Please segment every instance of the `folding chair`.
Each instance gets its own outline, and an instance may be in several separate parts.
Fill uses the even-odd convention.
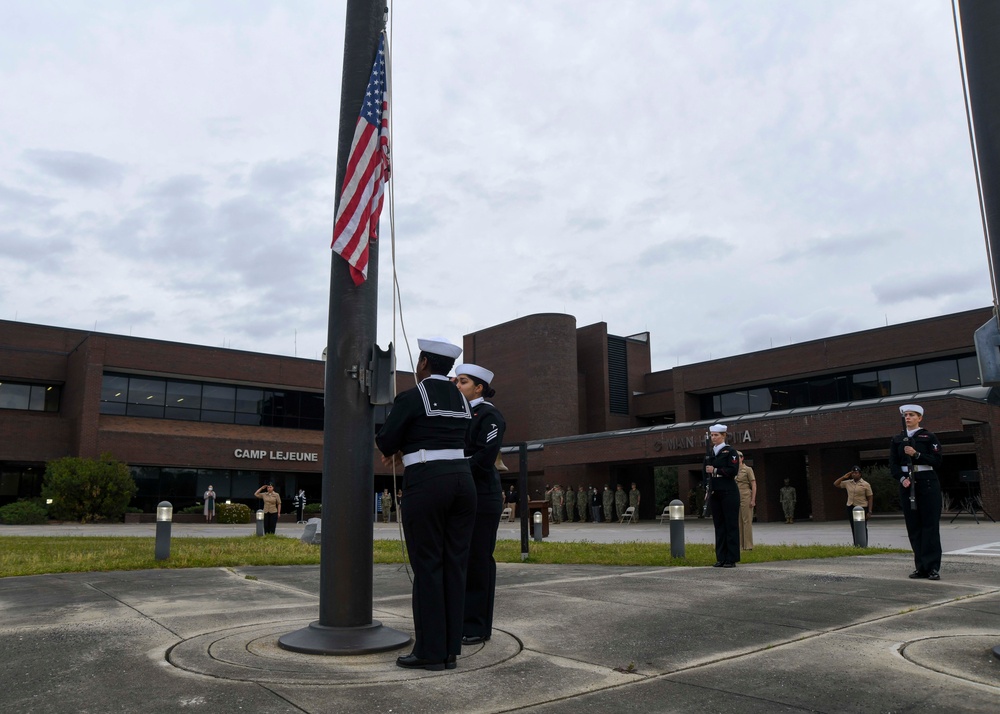
[[[508,522],[512,520],[512,510],[509,506],[503,509],[501,516],[501,521],[508,521]]]
[[[633,523],[635,508],[630,506],[625,510],[620,519],[619,523]]]
[[[669,510],[669,505],[664,507],[662,514],[657,518],[660,520],[661,526],[664,522],[668,522],[670,517]]]

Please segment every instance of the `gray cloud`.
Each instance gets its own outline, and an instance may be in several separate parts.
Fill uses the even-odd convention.
[[[982,269],[973,269],[953,271],[923,271],[918,274],[894,271],[872,285],[872,291],[878,303],[882,305],[893,305],[909,301],[958,297],[981,289],[983,277],[988,273],[984,262]]]
[[[65,183],[87,188],[106,188],[120,185],[125,175],[125,165],[88,153],[75,151],[30,149],[23,152],[24,159],[44,173]]]

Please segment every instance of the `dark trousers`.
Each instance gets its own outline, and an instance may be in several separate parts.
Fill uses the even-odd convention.
[[[910,505],[909,490],[900,486],[899,494],[908,536],[914,555],[915,568],[924,573],[940,569],[942,552],[940,536],[940,521],[942,506],[940,483],[934,472],[918,472],[922,474],[916,479],[916,497],[917,509],[913,510]],[[922,476],[925,473],[930,473],[929,477]]]
[[[296,507],[296,519],[298,523],[304,520],[304,506]]]
[[[278,512],[271,513],[265,512],[263,521],[264,525],[264,534],[275,534],[278,517]]]
[[[476,493],[471,474],[467,471],[433,476],[405,486],[403,493],[408,508],[402,514],[402,523],[413,574],[412,604],[415,635],[413,654],[420,659],[443,662],[449,655],[460,655],[468,556],[475,521]]]
[[[711,509],[715,533],[715,544],[717,561],[735,563],[740,561],[739,532],[739,512],[740,498],[738,489],[734,488],[730,490],[713,490],[710,495]]]
[[[470,637],[490,637],[492,631],[496,578],[496,563],[494,556],[498,527],[503,506],[502,493],[478,493],[475,520],[470,547],[466,579],[463,635]]]

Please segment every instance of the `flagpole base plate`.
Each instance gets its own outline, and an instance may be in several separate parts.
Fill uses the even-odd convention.
[[[412,638],[406,633],[382,625],[379,621],[373,620],[370,624],[356,627],[337,627],[321,625],[318,621],[312,623],[307,627],[279,636],[278,646],[286,650],[308,654],[349,656],[376,653],[404,647],[412,642]]]

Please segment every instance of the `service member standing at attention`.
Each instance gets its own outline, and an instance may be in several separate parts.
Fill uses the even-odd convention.
[[[639,509],[641,501],[641,494],[635,482],[632,482],[630,491],[628,492],[629,506],[634,508],[633,519],[633,523],[639,521]]]
[[[891,473],[900,483],[899,494],[908,536],[914,555],[915,570],[908,577],[939,580],[942,551],[939,528],[942,505],[940,482],[935,470],[942,462],[941,446],[936,436],[931,432],[921,427],[924,410],[920,405],[908,404],[899,407],[905,422],[907,438],[905,442],[901,433],[891,439],[889,459]],[[911,507],[910,498],[911,479],[915,484],[916,511]]]
[[[491,371],[474,364],[462,364],[455,368],[458,388],[469,402],[473,415],[467,434],[465,452],[468,457],[477,494],[475,522],[469,556],[465,592],[465,601],[462,645],[475,645],[491,639],[496,583],[496,562],[493,556],[503,503],[502,486],[496,464],[506,426],[503,416],[495,406],[485,399],[494,396],[495,391],[490,385],[495,375]]]
[[[733,568],[740,560],[739,517],[740,497],[735,478],[739,469],[739,459],[737,450],[726,443],[727,427],[721,424],[716,424],[710,427],[710,438],[713,451],[713,455],[704,468],[710,480],[710,491],[711,509],[715,532],[715,544],[717,560],[713,567]]]
[[[744,454],[738,451],[739,463],[739,469],[735,480],[739,489],[740,497],[740,513],[739,524],[740,546],[741,550],[753,550],[753,536],[752,532],[753,522],[753,510],[755,506],[757,486],[753,469],[745,464]]]
[[[396,660],[397,666],[435,671],[454,668],[461,646],[467,565],[476,512],[476,490],[465,451],[466,435],[472,415],[467,400],[447,376],[462,349],[442,338],[417,340],[420,352],[416,368],[417,386],[399,394],[375,440],[386,465],[391,464],[401,451],[404,469],[402,494],[408,507],[399,510],[413,573],[412,604],[415,634],[413,652]]]

